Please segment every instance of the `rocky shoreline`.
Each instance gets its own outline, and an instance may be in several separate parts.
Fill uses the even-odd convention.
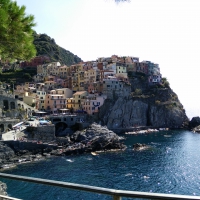
[[[50,157],[51,156],[63,156],[86,153],[97,152],[113,151],[118,150],[123,150],[127,147],[122,142],[123,138],[119,136],[105,127],[102,126],[95,123],[92,123],[88,128],[81,131],[77,131],[68,135],[64,137],[59,137],[55,140],[48,143],[44,143],[41,141],[30,141],[26,140],[16,141],[0,141],[0,159],[1,163],[0,166],[0,170],[4,170],[15,167],[18,165],[31,162],[36,162]]]

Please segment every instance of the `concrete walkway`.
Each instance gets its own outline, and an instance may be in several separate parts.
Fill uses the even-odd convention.
[[[3,141],[8,140],[18,140],[21,134],[22,136],[23,134],[22,130],[23,131],[27,128],[25,126],[21,126],[20,131],[19,129],[15,130],[12,130],[2,134],[2,140],[5,140]]]
[[[12,130],[2,134],[2,140],[6,141],[7,140],[18,140],[24,136],[24,131],[26,128],[26,126],[22,125],[21,124],[20,129]],[[35,121],[26,121],[30,123],[30,126],[36,126],[40,123],[39,122],[38,120],[33,120]]]

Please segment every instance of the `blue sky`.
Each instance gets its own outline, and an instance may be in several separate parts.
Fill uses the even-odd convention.
[[[35,29],[37,33],[45,33],[55,39],[56,43],[64,48],[81,57],[84,61],[97,59],[98,57],[109,56],[115,54],[123,56],[135,56],[140,58],[140,61],[145,60],[149,60],[159,64],[163,77],[167,77],[171,85],[171,87],[178,96],[186,111],[189,118],[196,116],[200,116],[200,96],[199,92],[200,88],[200,68],[199,63],[200,41],[200,0],[132,0],[128,3],[117,3],[113,0],[38,0],[31,1],[23,0],[17,0],[18,5],[26,5],[27,14],[34,14],[37,25]]]

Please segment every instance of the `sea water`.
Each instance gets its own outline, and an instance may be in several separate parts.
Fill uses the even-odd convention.
[[[191,131],[159,131],[161,132],[137,135],[125,135],[126,138],[124,142],[128,148],[124,151],[101,153],[95,156],[88,154],[48,158],[48,160],[20,165],[16,168],[5,171],[5,173],[33,177],[62,181],[114,189],[160,193],[190,195],[200,195],[200,150],[199,146],[200,142],[200,134],[189,132]],[[14,181],[7,179],[0,179],[7,184],[7,191],[10,196],[23,199],[32,200],[67,200],[75,199],[79,200],[112,199],[112,197],[104,195],[72,190],[50,186],[47,186],[19,181]],[[140,151],[134,151],[132,147],[136,143],[148,144],[150,148]]]

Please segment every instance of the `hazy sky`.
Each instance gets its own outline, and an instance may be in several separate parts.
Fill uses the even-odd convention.
[[[148,60],[159,64],[163,77],[167,77],[173,90],[179,97],[179,99],[183,105],[189,118],[196,116],[200,116],[200,77],[199,79],[200,71],[199,61],[200,45],[200,0],[132,0],[128,3],[117,3],[113,0],[36,0],[32,1],[24,0],[17,0],[18,5],[26,5],[27,14],[34,14],[37,25],[35,29],[37,33],[45,33],[56,40],[57,44],[77,55],[85,61],[91,60],[95,60],[99,57],[104,57],[116,54],[120,56],[135,56],[140,58],[140,61],[144,60]]]

